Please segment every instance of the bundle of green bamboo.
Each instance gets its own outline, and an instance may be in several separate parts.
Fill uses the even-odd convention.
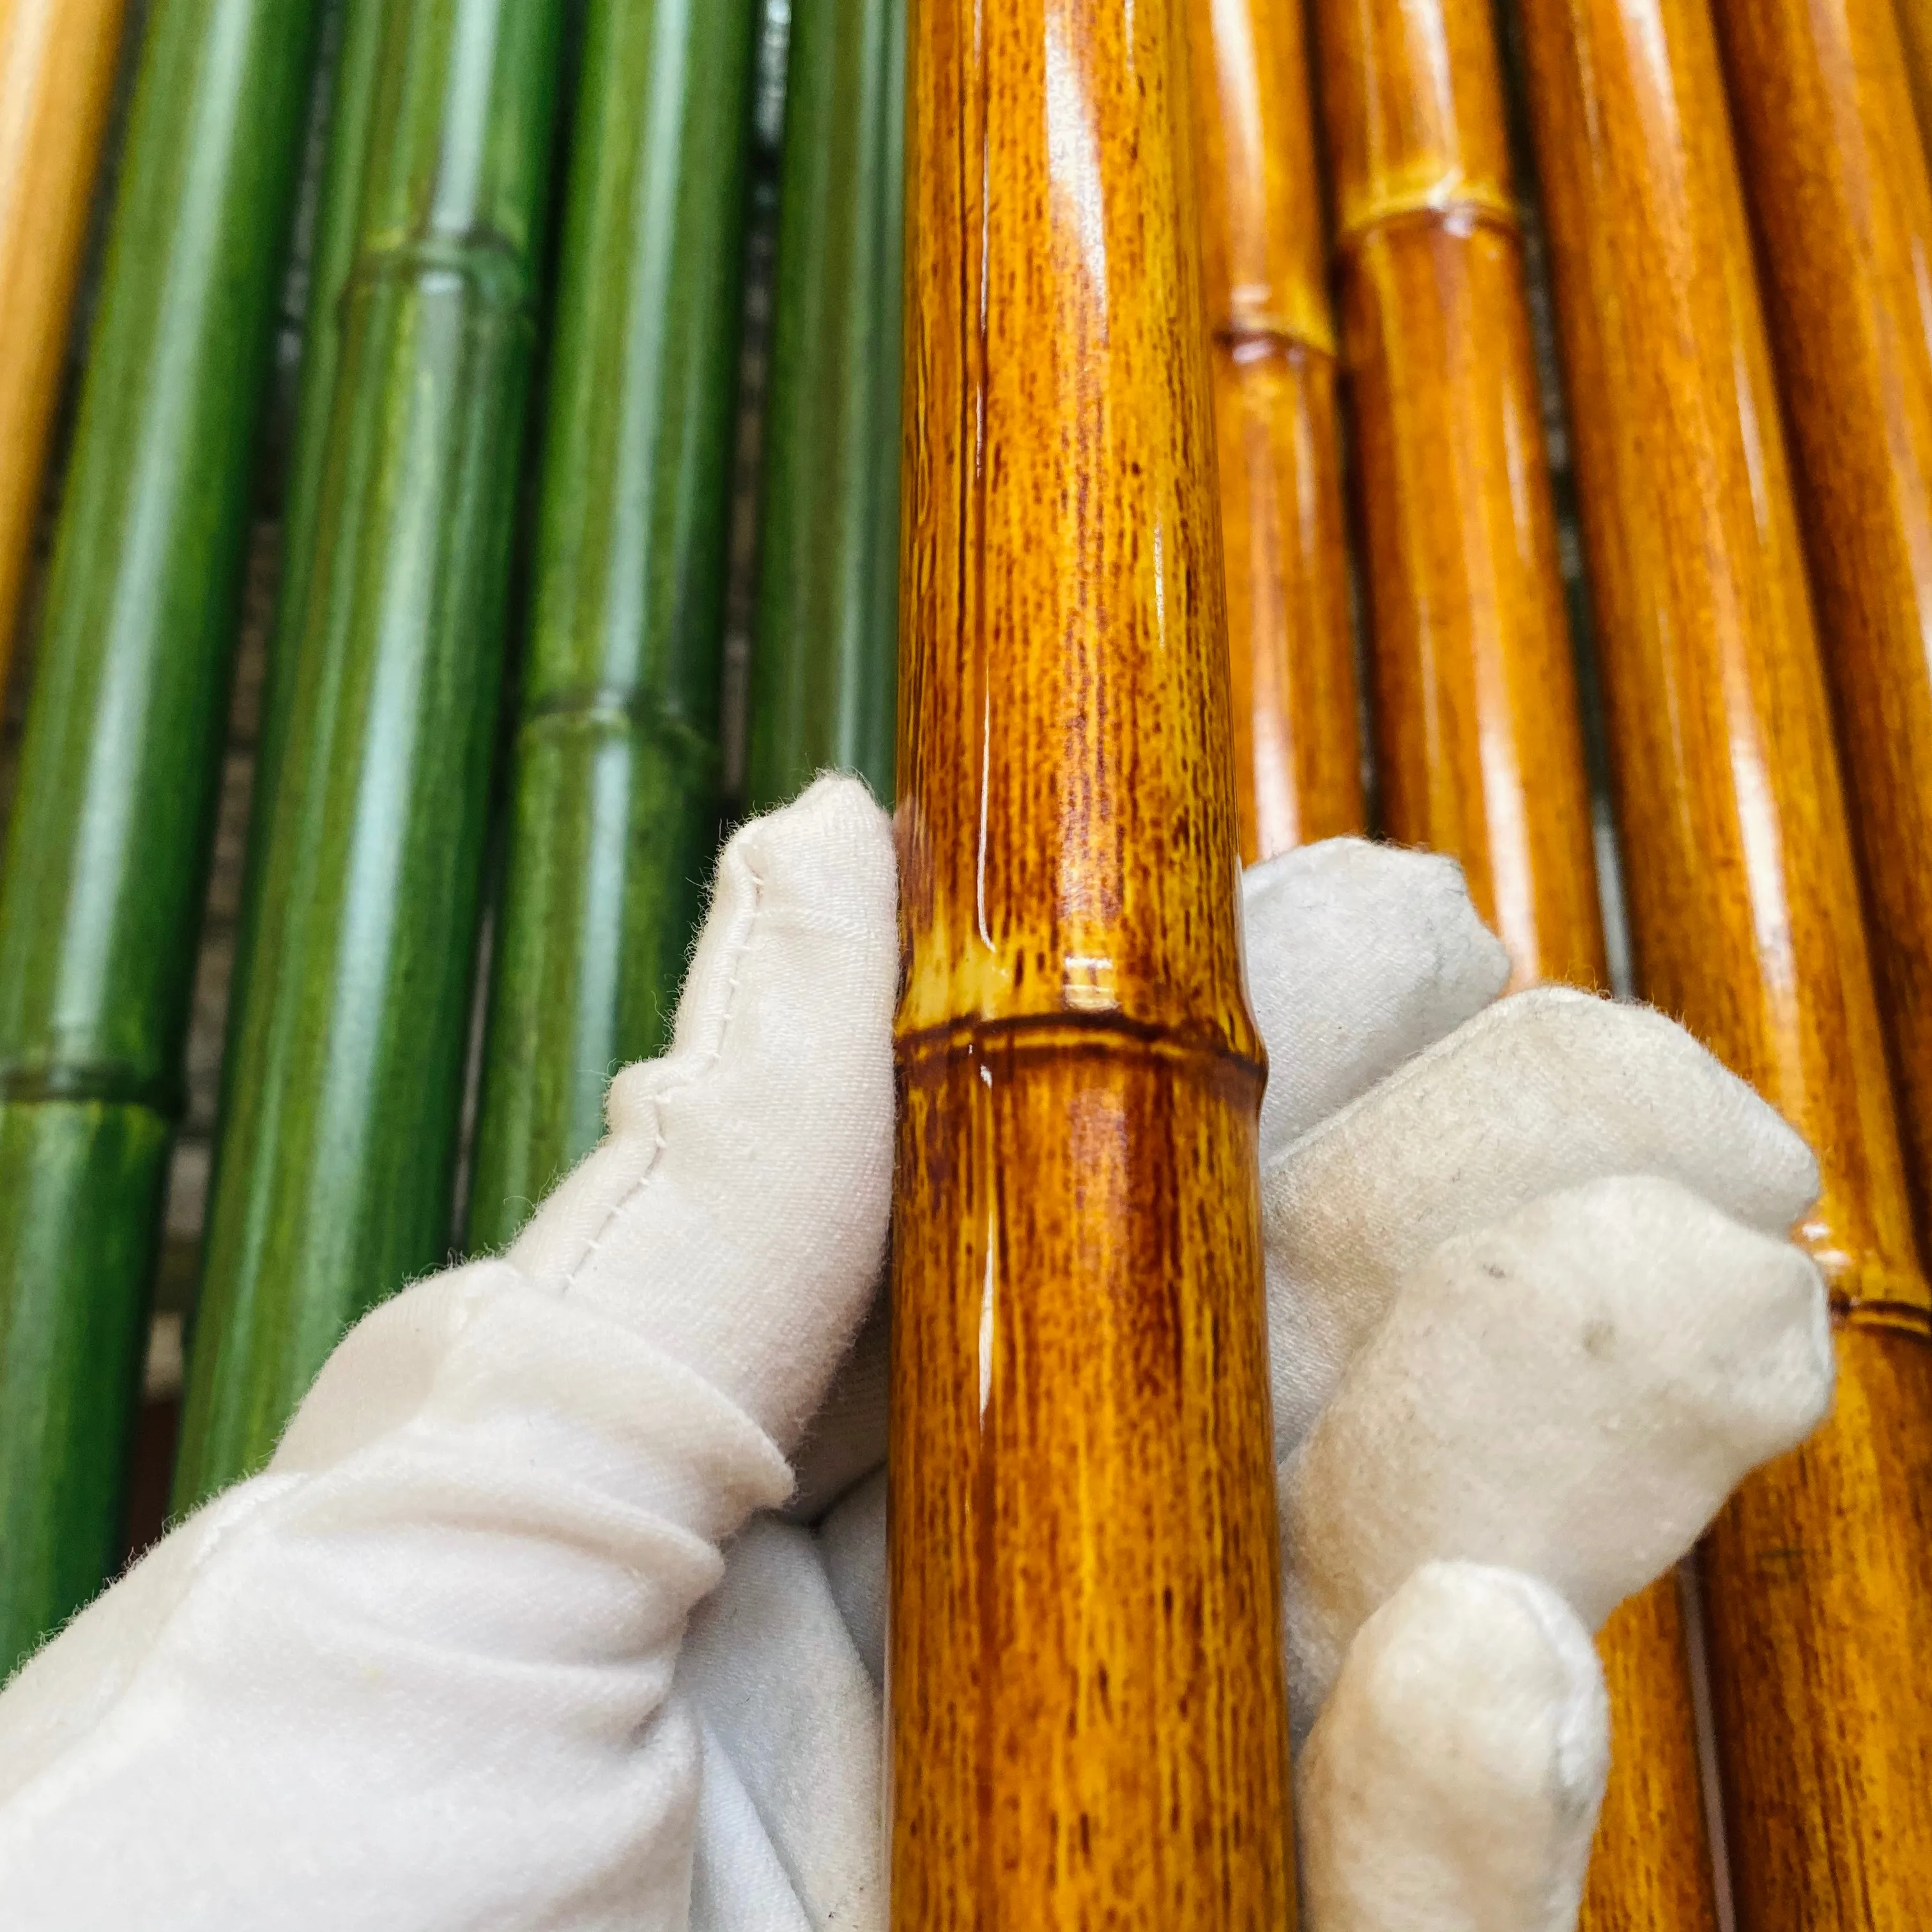
[[[97,1589],[113,1562],[182,1058],[235,639],[253,466],[316,34],[309,0],[159,0],[141,52],[38,642],[32,702],[0,886],[0,1670]]]

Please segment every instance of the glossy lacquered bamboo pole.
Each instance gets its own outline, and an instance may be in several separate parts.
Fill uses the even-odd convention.
[[[425,0],[408,8],[385,8],[360,200],[301,609],[285,614],[289,684],[272,794],[257,802],[247,983],[234,1017],[176,1492],[185,1504],[258,1465],[346,1323],[447,1254],[514,507],[533,333],[534,284],[552,141],[562,10],[500,0]]]
[[[1216,410],[1232,669],[1232,719],[1241,851],[1252,862],[1306,842],[1364,830],[1366,821],[1336,390],[1336,348],[1327,284],[1326,247],[1302,10],[1268,0],[1190,0],[1204,278]]]
[[[1508,946],[1516,986],[1553,980],[1602,988],[1608,977],[1592,851],[1590,804],[1504,112],[1500,56],[1489,10],[1437,0],[1364,5],[1328,0],[1313,14],[1336,227],[1345,377],[1351,407],[1370,622],[1377,768],[1385,829],[1395,840],[1450,854],[1461,861],[1474,904]],[[1612,1618],[1599,1642],[1612,1690],[1612,1769],[1595,1845],[1584,1923],[1594,1928],[1715,1932],[1717,1920],[1682,1612],[1675,1576],[1666,1576]]]
[[[295,248],[305,268],[305,285],[287,291],[302,298],[299,357],[285,459],[279,474],[280,571],[266,661],[251,783],[253,802],[273,796],[293,692],[296,643],[315,548],[314,537],[349,274],[356,256],[362,192],[375,108],[384,10],[380,0],[324,0],[316,112],[320,117],[319,174],[304,185],[315,200]],[[265,842],[256,838],[248,843],[230,979],[230,1018],[244,1010]],[[224,1057],[222,1112],[236,1057]],[[319,166],[312,133],[308,165],[312,175]]]
[[[1314,11],[1332,188],[1345,375],[1354,434],[1382,809],[1390,836],[1460,858],[1477,907],[1508,945],[1519,984],[1550,979],[1600,986],[1606,977],[1582,748],[1493,31],[1485,10],[1433,0],[1361,5],[1330,0]]]
[[[4,681],[33,546],[46,462],[67,352],[69,317],[82,264],[94,187],[112,96],[126,0],[0,0],[0,682]]]
[[[1808,1136],[1820,1156],[1823,1193],[1802,1232],[1826,1272],[1837,1318],[1840,1379],[1836,1415],[1808,1445],[1749,1480],[1712,1532],[1703,1563],[1732,1882],[1741,1932],[1898,1932],[1922,1924],[1932,1852],[1932,1354],[1927,1348],[1928,1292],[1918,1260],[1778,404],[1712,22],[1703,0],[1524,0],[1530,92],[1548,222],[1640,988],[1751,1081]]]
[[[1923,146],[1929,158],[1932,158],[1932,0],[1893,0],[1898,28],[1900,34]]]
[[[1163,1928],[1163,1932],[1275,1932],[1294,1912],[1255,1138],[1262,1065],[1240,979],[1222,586],[1196,236],[1184,0],[917,0],[911,85],[899,814],[906,977],[896,1024],[902,1090],[894,1249],[890,1640],[892,1915],[901,1928]]]
[[[604,1087],[618,1065],[658,1052],[666,1036],[717,833],[720,677],[756,8],[746,0],[598,0],[587,20],[549,374],[532,632],[524,667],[468,1221],[472,1249],[508,1240],[544,1193],[599,1138]]]
[[[181,1107],[182,1060],[225,718],[256,444],[293,198],[314,34],[314,8],[255,0],[158,0],[142,50],[44,611],[0,896],[0,1671],[94,1592],[114,1560],[172,1128]]]
[[[906,0],[794,0],[792,14],[763,490],[763,526],[752,672],[746,802],[754,810],[782,802],[827,766],[856,770],[883,801],[892,798],[897,633]]]
[[[1874,962],[1898,1078],[1901,1119],[1922,1240],[1932,1233],[1932,182],[1920,146],[1891,0],[1722,0],[1714,10],[1727,63],[1744,182],[1762,245],[1766,306],[1793,443],[1799,502],[1865,882]]]

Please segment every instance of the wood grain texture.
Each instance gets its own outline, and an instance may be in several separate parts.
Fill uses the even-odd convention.
[[[523,676],[467,1222],[472,1250],[506,1244],[544,1194],[602,1136],[605,1086],[617,1067],[664,1047],[715,849],[720,807],[719,701],[756,15],[750,0],[597,0],[587,18],[549,368],[532,623]]]
[[[1640,987],[1758,1088],[1809,1137],[1820,1156],[1823,1193],[1801,1232],[1824,1269],[1840,1319],[1838,1413],[1808,1446],[1749,1480],[1711,1533],[1706,1561],[1712,1672],[1740,1932],[1897,1932],[1922,1922],[1924,1873],[1932,1868],[1932,1690],[1922,1666],[1932,1636],[1932,1568],[1924,1519],[1928,1289],[1919,1268],[1772,374],[1712,22],[1702,0],[1524,0],[1531,102],[1549,226]]]
[[[1232,669],[1232,716],[1239,830],[1243,857],[1252,862],[1304,842],[1364,830],[1366,823],[1336,389],[1336,356],[1304,25],[1299,8],[1256,0],[1190,0],[1204,298],[1210,339]]]
[[[231,1016],[225,1093],[175,1493],[184,1507],[258,1466],[344,1328],[369,1305],[446,1259],[482,890],[490,772],[498,734],[502,635],[560,62],[560,10],[501,0],[426,0],[385,14],[362,185],[302,605],[280,640],[291,652],[272,793],[256,806],[244,986]]]
[[[1336,203],[1343,367],[1354,433],[1358,525],[1364,536],[1380,800],[1388,836],[1457,857],[1477,908],[1508,946],[1515,987],[1555,980],[1600,988],[1609,984],[1592,841],[1590,803],[1504,123],[1499,52],[1484,10],[1425,0],[1396,4],[1324,4],[1314,10],[1328,165]],[[1598,1826],[1583,1923],[1593,1931],[1714,1932],[1717,1920],[1682,1613],[1675,1576],[1666,1576],[1616,1614],[1598,1640],[1612,1694],[1612,1774]]]
[[[121,40],[125,0],[0,0],[0,680],[4,680],[34,536],[49,447]]]
[[[828,767],[857,771],[883,802],[892,800],[897,659],[906,0],[802,0],[792,10],[761,506],[763,520],[751,680],[745,802],[753,811],[783,803]]]
[[[1762,245],[1766,308],[1793,445],[1798,498],[1865,885],[1873,960],[1898,1080],[1900,1116],[1922,1242],[1932,1235],[1932,193],[1889,0],[1721,0],[1714,10],[1727,66],[1748,196]]]
[[[159,0],[142,42],[47,588],[0,894],[0,1340],[10,1383],[0,1408],[0,1502],[9,1555],[0,1564],[0,1670],[92,1593],[112,1561],[172,1127],[180,1112],[184,1045],[216,803],[254,473],[316,44],[316,8],[273,0]]]
[[[1225,628],[1192,191],[1185,17],[1179,0],[915,0],[910,126],[906,440],[898,802],[906,976],[896,1025],[902,1090],[894,1252],[891,1658],[892,1918],[903,1928],[1160,1926],[1183,1932],[1276,1932],[1294,1912],[1255,1138],[1262,1052],[1240,982]]]

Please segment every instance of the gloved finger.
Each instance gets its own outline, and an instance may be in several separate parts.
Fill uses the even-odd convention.
[[[889,822],[858,781],[826,777],[790,806],[742,827],[720,856],[713,902],[680,999],[672,1052],[621,1072],[609,1091],[608,1138],[560,1187],[510,1250],[510,1262],[533,1282],[605,1312],[649,1339],[734,1401],[789,1451],[851,1342],[881,1270],[886,1235],[892,1111],[890,1016],[897,967],[894,858]]]
[[[1586,1633],[1559,1598],[1526,1575],[1462,1564],[1430,1565],[1418,1572],[1361,1629],[1298,1767],[1298,1819],[1304,1932],[1572,1932],[1608,1768],[1608,1712],[1601,1671]]]
[[[1261,1145],[1264,1162],[1412,1056],[1444,1036],[1495,999],[1508,977],[1507,954],[1476,915],[1456,862],[1442,856],[1346,838],[1299,848],[1247,869],[1243,883],[1245,949],[1251,1000],[1269,1054],[1270,1073],[1262,1112]]]
[[[886,1924],[880,1867],[880,1716],[878,1689],[860,1661],[829,1587],[818,1545],[809,1532],[767,1516],[754,1519],[729,1549],[724,1579],[693,1616],[678,1667],[678,1687],[702,1714],[707,1742],[707,1776],[712,1745],[720,1748],[814,1932],[866,1932]],[[745,1820],[737,1819],[730,1846],[706,1846],[700,1810],[698,1860],[728,1871],[744,1860]]]
[[[1404,1280],[1388,1315],[1282,1474],[1281,1497],[1292,1691],[1303,1711],[1316,1708],[1357,1630],[1419,1564],[1436,1559],[1467,1560],[1524,1570],[1555,1588],[1590,1627],[1682,1557],[1748,1471],[1802,1440],[1828,1409],[1834,1370],[1826,1297],[1815,1264],[1792,1244],[1743,1226],[1673,1181],[1618,1177],[1544,1198],[1492,1227],[1452,1238]]]
[[[782,1455],[848,1344],[876,1280],[885,1240],[892,1106],[890,1018],[896,952],[890,832],[861,786],[830,782],[732,842],[667,1060],[623,1076],[611,1102],[612,1133],[506,1259],[480,1262],[405,1291],[365,1318],[327,1364],[266,1472],[194,1519],[44,1652],[0,1707],[0,1763],[22,1726],[36,1774],[0,1805],[0,1896],[35,1925],[268,1924],[299,1876],[304,1924],[680,1923],[690,1891],[700,1733],[670,1693],[686,1618],[724,1568],[716,1545],[790,1486]],[[316,1861],[318,1838],[354,1844],[353,1858]]]
[[[1454,1234],[1485,1227],[1545,1195],[1612,1174],[1646,1174],[1675,1180],[1744,1225],[1774,1235],[1787,1231],[1816,1195],[1816,1167],[1808,1148],[1775,1112],[1684,1030],[1655,1011],[1550,986],[1521,994],[1491,1008],[1302,1139],[1262,1175],[1277,1450],[1284,1455],[1310,1427],[1354,1354],[1384,1316],[1401,1275]]]

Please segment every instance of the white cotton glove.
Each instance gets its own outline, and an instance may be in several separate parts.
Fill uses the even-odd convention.
[[[422,1282],[364,1319],[326,1366],[268,1469],[184,1524],[26,1669],[0,1700],[0,1922],[52,1931],[634,1928],[865,1932],[886,1924],[878,1838],[883,1621],[884,1328],[875,1312],[891,1165],[893,874],[888,826],[858,785],[830,780],[731,842],[667,1058],[620,1076],[606,1138],[508,1253]],[[1831,1351],[1816,1274],[1780,1238],[1815,1186],[1809,1156],[1772,1113],[1667,1022],[1574,994],[1532,994],[1490,1009],[1504,968],[1445,862],[1346,841],[1290,856],[1248,875],[1247,958],[1274,1069],[1262,1127],[1291,1679],[1301,1727],[1298,1815],[1307,1932],[1545,1932],[1572,1924],[1607,1754],[1603,1689],[1586,1628],[1678,1557],[1748,1468],[1802,1437],[1828,1400]]]

